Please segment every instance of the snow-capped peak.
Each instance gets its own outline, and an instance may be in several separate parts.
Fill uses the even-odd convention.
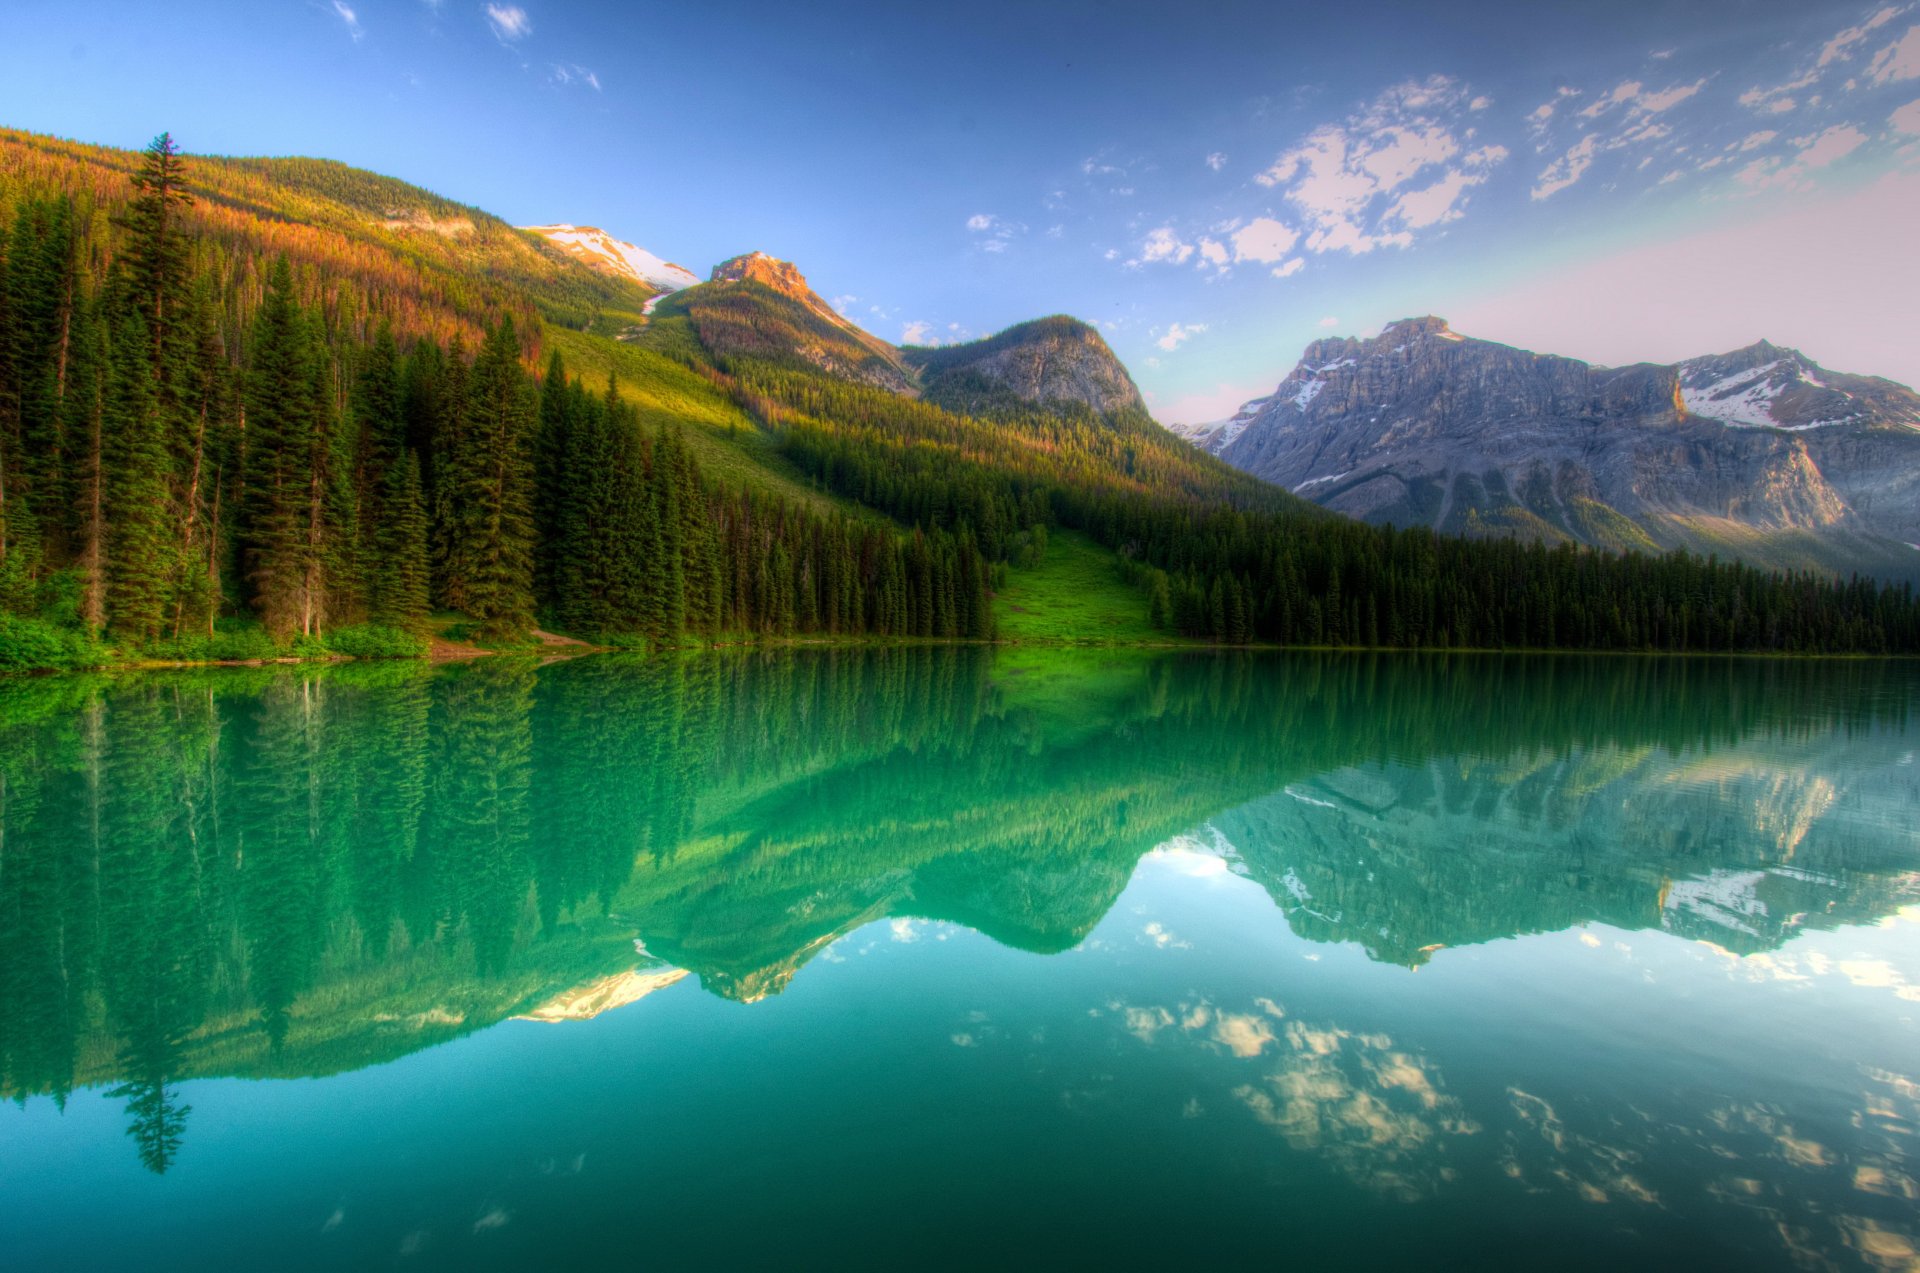
[[[1857,420],[1867,415],[1866,405],[1853,394],[1829,385],[1821,369],[1796,351],[1762,342],[1728,354],[1681,363],[1676,367],[1682,404],[1687,414],[1716,420],[1730,427],[1758,427],[1802,431]]]
[[[663,291],[676,291],[701,282],[698,276],[682,267],[594,227],[580,227],[567,224],[522,227],[541,236],[600,272],[632,280]]]

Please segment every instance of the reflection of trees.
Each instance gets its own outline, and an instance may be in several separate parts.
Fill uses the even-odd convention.
[[[1361,920],[1399,936],[1465,940],[1660,907],[1711,927],[1718,895],[1681,885],[1752,864],[1755,843],[1789,844],[1810,877],[1847,882],[1855,915],[1885,905],[1893,857],[1887,827],[1835,831],[1835,817],[1782,784],[1765,826],[1702,831],[1652,778],[1714,764],[1722,802],[1745,800],[1741,765],[1773,749],[1845,759],[1904,729],[1914,673],[1894,664],[1338,656],[1065,656],[1008,660],[979,649],[838,649],[665,659],[599,657],[543,666],[503,658],[439,670],[407,665],[241,670],[0,685],[0,1092],[63,1094],[78,1082],[118,1082],[151,1163],[170,1162],[185,1116],[169,1085],[192,1073],[324,1073],[406,1053],[635,967],[634,939],[731,997],[775,993],[809,956],[848,928],[888,914],[953,920],[1028,950],[1071,947],[1101,919],[1147,847],[1238,807],[1243,856],[1304,930],[1315,925],[1285,881],[1339,903],[1333,938]],[[1256,818],[1254,800],[1289,787],[1360,815],[1389,870],[1372,883],[1340,866],[1343,841],[1323,826]],[[1506,824],[1517,832],[1482,852],[1437,854],[1417,835],[1395,857],[1380,830],[1411,808],[1467,833]],[[1593,806],[1624,794],[1670,834],[1579,836]],[[1786,877],[1766,884],[1784,906],[1819,893]],[[1289,814],[1327,812],[1281,795]]]

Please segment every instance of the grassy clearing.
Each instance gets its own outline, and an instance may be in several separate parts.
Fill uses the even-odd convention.
[[[674,421],[682,423],[688,445],[707,477],[724,487],[743,488],[783,497],[820,513],[839,512],[871,520],[877,515],[819,490],[781,455],[772,436],[757,426],[724,392],[685,366],[651,350],[599,336],[549,326],[545,335],[549,347],[560,351],[570,375],[581,378],[592,392],[603,391],[610,375],[617,375],[622,397],[636,406],[648,428]]]
[[[1007,583],[994,600],[999,640],[1009,643],[1102,644],[1163,644],[1183,642],[1148,624],[1148,597],[1119,578],[1115,556],[1083,535],[1061,531],[1051,537],[1044,561],[1036,567],[1009,570]]]

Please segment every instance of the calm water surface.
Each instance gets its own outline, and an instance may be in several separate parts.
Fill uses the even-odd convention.
[[[914,650],[161,674],[0,684],[0,1166],[0,1264],[9,1269],[457,1267],[1083,1266],[1915,1268],[1920,1240],[1920,724],[1920,670],[1908,664],[1546,658],[1049,655]]]

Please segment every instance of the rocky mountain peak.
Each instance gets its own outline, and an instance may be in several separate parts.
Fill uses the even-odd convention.
[[[1798,351],[1763,340],[1728,353],[1681,362],[1607,368],[1461,336],[1435,315],[1392,322],[1373,338],[1316,340],[1272,395],[1250,402],[1231,420],[1180,432],[1227,462],[1359,519],[1469,534],[1500,534],[1645,551],[1671,547],[1717,552],[1764,564],[1857,569],[1890,577],[1920,576],[1920,442],[1920,395],[1891,381],[1827,371]]]
[[[1006,396],[1028,404],[1076,403],[1106,417],[1118,412],[1145,413],[1144,401],[1131,377],[1098,331],[1087,323],[1065,316],[1054,316],[1019,324],[987,339],[961,344],[902,351],[910,364],[920,371],[929,399],[962,411],[992,410],[994,398]]]
[[[755,251],[727,259],[714,267],[709,278],[713,282],[731,282],[750,281],[760,283],[786,295],[801,299],[813,296],[812,291],[805,278],[793,263],[772,257],[763,252]]]

